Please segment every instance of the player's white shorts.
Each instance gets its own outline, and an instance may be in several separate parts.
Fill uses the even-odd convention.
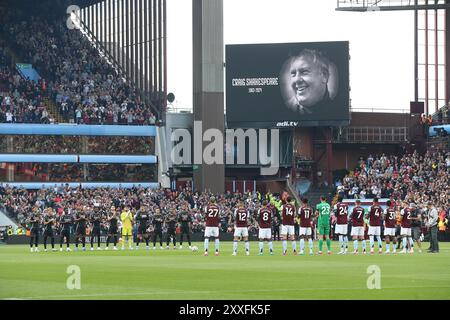
[[[208,237],[213,237],[218,238],[219,236],[219,228],[217,227],[210,227],[206,226],[205,229],[205,234],[204,232],[205,237],[210,238]]]
[[[295,233],[294,226],[292,225],[282,225],[281,228],[281,233],[279,234],[284,235],[293,235],[291,236],[295,235]]]
[[[403,236],[407,236],[411,237],[411,228],[405,228],[401,227],[401,230],[400,235]]]
[[[312,228],[310,227],[300,227],[299,231],[299,235],[311,236],[312,232]]]
[[[396,230],[396,228],[385,228],[384,231],[384,236],[395,236]]]
[[[381,235],[381,227],[379,226],[369,226],[368,233],[368,235],[379,236]]]
[[[347,235],[348,231],[348,225],[346,224],[336,224],[335,228],[335,232],[333,233],[343,235]]]
[[[351,230],[351,236],[356,236],[360,237],[364,236],[364,227],[362,226],[353,226]]]
[[[259,231],[259,239],[270,239],[272,238],[271,229],[272,228],[260,228]]]
[[[236,227],[234,233],[234,237],[248,237],[248,231],[247,227]]]

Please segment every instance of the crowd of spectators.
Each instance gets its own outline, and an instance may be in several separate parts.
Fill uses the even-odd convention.
[[[388,198],[407,203],[415,203],[420,205],[430,202],[434,204],[439,212],[448,212],[450,195],[450,152],[436,151],[421,155],[417,152],[407,153],[402,156],[398,156],[382,154],[360,159],[355,170],[346,176],[337,186],[337,193],[348,199]],[[136,211],[142,203],[154,208],[159,205],[165,214],[177,206],[187,203],[191,209],[191,213],[194,220],[193,229],[199,232],[203,231],[203,218],[202,209],[210,200],[211,192],[194,193],[189,185],[176,191],[157,189],[146,189],[137,187],[132,189],[112,189],[108,188],[86,189],[72,189],[64,185],[55,186],[51,189],[29,190],[0,186],[0,208],[4,208],[18,220],[23,221],[34,206],[41,208],[52,207],[58,212],[66,209],[71,210],[80,206],[98,206],[107,213],[112,204],[117,207],[130,206]],[[215,194],[222,212],[221,222],[222,230],[226,232],[230,230],[229,221],[239,199],[244,199],[247,207],[252,216],[250,228],[251,233],[256,234],[255,213],[259,208],[263,199],[270,199],[275,213],[281,204],[280,196],[262,195],[257,192],[244,194],[228,192],[224,194]],[[102,165],[90,167],[89,174],[94,177],[96,173],[90,169],[94,167],[102,171]],[[117,174],[122,178],[115,181],[123,181],[124,173],[118,169]],[[99,174],[99,180],[108,181],[108,178]],[[60,182],[63,177],[56,177]]]
[[[132,164],[88,164],[90,165],[76,164],[46,163],[16,163],[14,166],[15,181],[44,182],[118,182],[122,181],[133,182],[156,181],[157,177],[156,166],[149,164],[136,165]],[[6,174],[4,170],[0,170],[0,180],[6,181]]]
[[[427,202],[432,202],[435,206],[447,211],[450,206],[450,152],[446,152],[439,150],[434,152],[428,152],[423,155],[415,152],[401,156],[383,155],[370,156],[365,159],[361,159],[354,171],[350,172],[337,186],[337,193],[342,195],[346,198],[355,199],[368,199],[376,197],[383,198],[391,198],[397,200],[403,200],[409,203],[423,204]]]
[[[87,136],[83,137],[77,136],[33,136],[16,135],[8,137],[13,138],[9,143],[6,136],[0,137],[0,153],[15,153],[19,154],[23,153],[38,154],[99,154],[106,155],[110,154],[119,155],[145,155],[154,154],[155,148],[154,137],[119,137]]]
[[[34,83],[34,82],[23,78],[15,71],[9,67],[0,67],[0,123],[54,123],[55,120],[49,114],[43,102],[43,97],[41,89],[41,82]]]
[[[109,213],[111,206],[121,209],[128,205],[134,213],[143,205],[147,205],[152,213],[156,207],[162,208],[163,217],[176,207],[186,205],[190,206],[193,221],[192,226],[193,232],[204,232],[204,218],[203,209],[209,202],[210,198],[213,194],[209,192],[197,193],[192,191],[189,186],[176,191],[161,189],[150,189],[139,187],[131,189],[112,189],[108,188],[86,189],[78,188],[74,189],[64,185],[55,185],[54,188],[35,190],[12,188],[6,185],[0,185],[0,208],[5,210],[17,221],[21,224],[25,224],[28,216],[32,211],[33,207],[37,207],[42,213],[45,208],[53,208],[59,215],[65,210],[71,211],[81,207],[97,207],[102,211]],[[231,215],[239,200],[244,199],[251,214],[251,218],[249,231],[253,234],[257,233],[255,214],[261,205],[261,201],[270,196],[257,193],[244,194],[227,192],[221,195],[215,194],[218,204],[221,208],[221,224],[222,232],[232,232],[229,224]],[[279,195],[273,195],[274,201],[279,201]]]
[[[3,31],[7,36],[16,52],[23,54],[23,59],[32,65],[46,80],[45,85],[40,89],[46,92],[55,101],[60,112],[68,122],[87,124],[107,124],[150,125],[156,123],[156,118],[149,105],[142,101],[136,90],[122,77],[118,75],[114,69],[99,53],[78,29],[71,30],[66,27],[66,18],[58,20],[47,21],[41,17],[23,16],[17,13],[5,17],[5,22],[2,27]],[[40,93],[34,92],[35,96]]]

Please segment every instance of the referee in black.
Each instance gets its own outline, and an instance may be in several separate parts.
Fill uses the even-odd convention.
[[[191,233],[192,217],[189,212],[188,205],[184,204],[180,213],[178,221],[181,225],[180,242],[180,249],[182,249],[183,240],[185,233],[186,235],[189,246],[189,249],[191,249]]]

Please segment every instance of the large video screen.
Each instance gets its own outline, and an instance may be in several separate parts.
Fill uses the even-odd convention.
[[[226,45],[226,112],[227,124],[229,128],[267,128],[313,126],[340,126],[349,124],[349,42],[345,41],[334,42]]]

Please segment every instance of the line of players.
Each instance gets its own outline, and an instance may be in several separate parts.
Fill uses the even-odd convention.
[[[149,243],[153,241],[153,249],[156,249],[156,243],[159,239],[160,249],[163,249],[163,229],[167,228],[166,240],[167,250],[171,239],[176,249],[176,229],[179,225],[181,230],[180,243],[180,249],[182,248],[183,240],[185,234],[191,249],[191,231],[192,219],[189,213],[188,207],[185,205],[180,208],[179,212],[172,210],[165,216],[161,215],[161,211],[158,207],[152,213],[149,207],[143,205],[134,215],[126,205],[121,213],[113,206],[109,213],[101,212],[94,207],[77,208],[71,215],[65,211],[58,217],[52,208],[45,209],[42,214],[35,207],[27,222],[30,230],[30,251],[38,252],[39,235],[42,227],[43,235],[44,251],[47,251],[47,241],[50,240],[52,251],[56,251],[55,244],[55,231],[59,230],[60,240],[60,251],[63,251],[63,244],[66,243],[66,251],[70,251],[70,234],[73,227],[75,238],[75,251],[81,243],[82,251],[86,251],[86,230],[89,229],[91,250],[94,250],[94,239],[97,238],[97,250],[102,250],[100,240],[102,228],[108,230],[105,250],[109,250],[109,244],[113,243],[113,250],[117,250],[120,233],[122,237],[122,251],[127,241],[129,249],[133,251],[133,224],[137,222],[137,231],[138,235],[135,249],[139,248],[140,242],[145,242],[148,250]]]
[[[77,210],[74,215],[64,212],[58,219],[51,209],[46,209],[43,216],[35,210],[28,221],[31,226],[30,235],[30,247],[33,252],[33,243],[37,252],[40,226],[44,227],[44,249],[47,250],[47,239],[51,240],[52,250],[54,250],[54,228],[59,227],[61,236],[60,245],[61,252],[65,240],[69,252],[70,233],[71,225],[75,224],[75,246],[77,250],[80,240],[84,251],[87,226],[91,229],[91,250],[94,250],[93,238],[97,238],[97,249],[100,250],[100,236],[102,227],[108,227],[107,249],[112,241],[115,251],[118,240],[120,220],[122,232],[122,250],[126,241],[132,250],[132,226],[137,221],[138,233],[136,248],[137,250],[141,241],[145,243],[148,250],[151,237],[155,250],[157,237],[162,250],[163,240],[162,232],[164,223],[167,228],[166,242],[168,249],[171,238],[176,249],[176,230],[178,223],[181,227],[180,249],[182,248],[183,236],[186,235],[191,249],[191,227],[192,219],[187,205],[183,205],[178,211],[174,206],[164,218],[157,207],[153,215],[148,206],[142,206],[134,216],[127,205],[119,215],[113,206],[109,215],[89,207]],[[308,205],[308,199],[304,198],[299,210],[289,196],[281,209],[281,235],[283,255],[287,255],[287,240],[291,241],[293,254],[297,254],[297,244],[295,238],[294,226],[296,216],[300,216],[300,254],[304,255],[305,241],[309,243],[309,253],[313,255],[312,222],[316,218],[319,237],[319,249],[318,254],[322,254],[324,240],[331,255],[330,220],[333,215],[336,219],[335,234],[339,234],[340,254],[346,254],[348,250],[348,223],[350,218],[352,225],[351,235],[354,242],[354,254],[358,254],[359,241],[362,243],[362,252],[366,254],[366,242],[364,238],[364,226],[366,217],[369,223],[368,233],[370,241],[370,254],[374,253],[374,239],[378,241],[379,253],[382,253],[381,230],[381,223],[384,219],[384,233],[386,240],[386,254],[390,253],[390,242],[394,242],[393,253],[396,253],[396,211],[389,201],[385,210],[381,208],[376,197],[367,213],[358,199],[350,216],[348,212],[348,205],[340,198],[332,211],[324,196],[314,210]],[[248,227],[251,216],[243,200],[240,200],[228,224],[234,223],[233,255],[237,254],[239,240],[244,240],[246,256],[250,254],[250,243],[248,237]],[[215,197],[211,197],[209,205],[205,207],[204,256],[208,255],[210,237],[215,239],[215,255],[219,255],[219,228],[221,216],[221,208],[216,202]],[[259,254],[263,255],[264,241],[268,242],[270,254],[273,254],[272,232],[272,224],[274,213],[269,207],[267,201],[263,201],[262,206],[257,212],[256,219],[259,231]],[[411,237],[411,208],[405,205],[401,212],[401,235],[403,239],[403,253],[409,244],[413,253],[413,241]]]
[[[364,228],[365,220],[368,219],[368,233],[370,241],[370,253],[374,255],[375,237],[378,243],[378,251],[382,254],[381,227],[382,220],[384,224],[384,234],[386,242],[386,254],[391,253],[390,245],[393,241],[393,249],[392,253],[396,253],[396,234],[397,213],[393,204],[389,200],[384,211],[380,205],[377,198],[373,199],[373,205],[366,211],[361,205],[360,200],[356,200],[356,205],[349,216],[348,206],[340,196],[338,202],[332,210],[325,197],[321,197],[321,201],[314,210],[308,205],[308,199],[304,198],[298,212],[292,200],[289,196],[281,209],[281,236],[283,251],[283,255],[287,255],[287,240],[291,241],[293,254],[297,255],[297,244],[295,239],[294,222],[297,214],[300,218],[300,255],[304,254],[306,240],[309,245],[309,254],[313,255],[312,226],[312,221],[317,218],[317,225],[319,237],[319,248],[318,255],[322,254],[324,240],[327,246],[327,253],[331,255],[330,220],[333,215],[336,221],[335,234],[339,235],[340,250],[338,254],[346,254],[348,250],[348,224],[350,219],[352,227],[351,233],[354,243],[354,254],[358,254],[359,242],[361,242],[362,252],[366,255],[366,245]],[[250,244],[248,237],[248,225],[250,214],[243,201],[239,201],[233,215],[235,228],[232,255],[236,256],[239,240],[245,241],[245,254],[249,256]],[[219,226],[220,208],[216,203],[216,199],[212,197],[209,205],[205,208],[206,222],[204,246],[205,250],[204,255],[208,256],[209,244],[209,238],[215,238],[215,255],[219,255]],[[264,241],[268,242],[270,254],[273,254],[272,229],[273,212],[268,206],[267,201],[263,201],[262,206],[257,213],[257,222],[259,230],[259,255],[263,255]],[[405,253],[409,243],[410,253],[413,252],[414,243],[411,235],[412,209],[405,203],[400,211],[401,223],[401,229],[400,233],[403,239],[403,249],[401,253]]]

